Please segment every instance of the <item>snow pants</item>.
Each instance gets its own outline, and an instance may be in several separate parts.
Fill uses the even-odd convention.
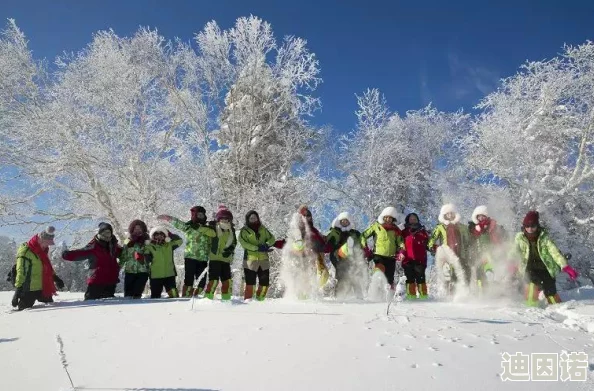
[[[151,278],[150,280],[151,298],[160,298],[162,292],[164,288],[169,297],[178,297],[176,285],[176,279],[175,275],[170,277],[160,278]]]
[[[185,266],[184,285],[188,287],[192,287],[195,280],[199,278],[208,265],[208,261],[200,261],[193,259],[189,258],[185,258]],[[202,279],[198,282],[198,287],[202,290],[206,285],[206,275],[204,275]]]
[[[555,278],[551,277],[547,269],[526,269],[526,274],[528,282],[532,283],[538,286],[543,290],[546,297],[553,296],[557,293],[556,284]]]
[[[396,261],[394,257],[387,257],[375,254],[374,253],[373,260],[376,269],[382,270],[386,277],[387,281],[390,286],[394,286],[394,277],[396,269]]]
[[[425,274],[426,266],[425,266],[419,262],[411,261],[404,264],[403,267],[406,278],[406,283],[409,284],[413,283],[420,284],[425,284]]]
[[[149,273],[126,273],[124,281],[124,291],[125,297],[132,297],[136,299],[140,299],[141,297],[149,277]]]
[[[86,291],[84,296],[84,300],[92,300],[115,297],[116,284],[89,284]]]

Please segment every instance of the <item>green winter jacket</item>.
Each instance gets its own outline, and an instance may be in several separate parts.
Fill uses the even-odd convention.
[[[384,229],[382,225],[378,222],[375,222],[363,232],[361,236],[361,244],[364,248],[367,244],[367,240],[369,237],[373,237],[375,242],[374,249],[374,254],[386,257],[394,257],[398,251],[404,249],[404,243],[401,235],[399,231]]]
[[[41,259],[29,249],[27,243],[23,243],[18,249],[16,256],[17,260],[16,264],[17,268],[17,272],[15,285],[18,289],[22,287],[24,292],[33,291],[42,291],[42,272],[43,268]]]
[[[150,263],[150,278],[154,279],[171,277],[177,275],[174,262],[174,250],[178,248],[184,241],[177,235],[171,235],[171,241],[160,244],[152,243],[145,246],[144,250],[145,258],[145,262]]]
[[[171,218],[171,225],[185,234],[186,240],[184,256],[186,258],[207,262],[209,258],[210,244],[211,239],[206,232],[211,230],[207,227],[199,224],[195,224],[190,221],[184,222],[176,218]]]
[[[129,247],[130,239],[126,239],[118,262],[120,266],[125,268],[125,273],[130,274],[145,273],[149,273],[149,266],[148,262],[141,263],[135,259],[134,255],[135,253],[144,254],[145,244],[134,243],[133,247]]]
[[[555,278],[558,273],[567,265],[566,259],[549,236],[546,230],[542,229],[537,240],[537,246],[539,255],[551,277]],[[529,257],[530,244],[523,232],[516,233],[513,257],[514,254],[516,258],[520,257],[520,264],[519,271],[522,276],[525,272]]]
[[[209,258],[212,261],[221,261],[229,263],[232,262],[237,241],[235,231],[233,227],[229,230],[217,230],[217,223],[211,222],[208,226],[209,229],[205,232],[211,239]]]
[[[330,258],[332,262],[336,262],[341,258],[338,253],[340,249],[342,255],[348,256],[348,244],[347,242],[349,238],[352,238],[356,246],[361,246],[361,233],[355,229],[351,229],[347,231],[343,231],[337,227],[332,227],[326,236],[326,241],[330,248]]]
[[[440,223],[434,229],[427,245],[428,249],[432,249],[437,241],[442,245],[447,245],[447,228],[444,224]],[[466,260],[468,259],[469,239],[469,233],[467,227],[463,225],[458,223],[456,225],[459,231],[460,235],[460,239],[461,243],[459,244],[460,258]]]
[[[265,244],[271,247],[275,242],[275,238],[268,230],[265,226],[261,225],[258,230],[258,234],[253,230],[247,226],[245,226],[240,230],[239,241],[242,246],[246,251],[246,259],[248,262],[253,261],[264,261],[269,259],[268,252],[262,252],[258,251],[258,246]]]

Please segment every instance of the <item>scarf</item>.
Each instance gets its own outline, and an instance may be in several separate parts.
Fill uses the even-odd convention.
[[[129,247],[133,247],[137,245],[143,246],[145,244],[146,240],[150,240],[150,239],[147,233],[143,233],[137,236],[131,236],[129,241],[127,245]]]
[[[261,224],[259,221],[255,223],[249,223],[248,226],[251,229],[255,232],[256,239],[260,240],[259,239],[260,236],[259,231]]]
[[[29,248],[34,254],[38,256],[42,263],[42,293],[43,297],[52,297],[56,292],[56,290],[53,279],[54,271],[49,258],[48,253],[48,249],[44,250],[41,248],[38,235],[33,236],[27,244]]]
[[[525,232],[523,232],[527,239],[531,242],[536,242],[540,234],[540,228],[539,228],[533,233],[529,233],[525,231],[527,230],[522,230]]]
[[[398,232],[400,231],[398,227],[396,225],[383,223],[382,226],[386,231],[388,231],[392,230]]]
[[[457,224],[448,224],[446,227],[447,244],[458,257],[460,256],[460,233],[458,229]]]

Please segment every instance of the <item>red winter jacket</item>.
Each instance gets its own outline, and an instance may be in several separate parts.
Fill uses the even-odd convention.
[[[427,246],[429,239],[429,234],[423,227],[414,233],[407,227],[402,232],[402,236],[404,240],[404,244],[405,248],[403,252],[405,258],[402,262],[403,267],[410,262],[415,261],[419,262],[426,267],[427,263]]]
[[[69,261],[76,261],[89,260],[89,268],[92,272],[87,279],[87,285],[114,285],[118,283],[119,267],[117,259],[120,256],[122,249],[119,245],[116,238],[112,236],[112,241],[108,243],[99,240],[95,238],[84,248],[76,250],[66,251],[62,253],[62,259]]]

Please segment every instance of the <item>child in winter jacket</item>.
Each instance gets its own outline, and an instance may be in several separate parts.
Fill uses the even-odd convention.
[[[502,245],[504,238],[504,231],[502,227],[497,224],[497,221],[489,216],[488,209],[484,204],[475,208],[472,215],[472,221],[468,223],[469,237],[469,262],[473,271],[475,272],[478,287],[480,291],[489,281],[489,276],[493,276],[493,262],[494,252],[498,246]]]
[[[331,229],[326,236],[327,246],[330,253],[330,260],[336,271],[336,290],[337,296],[343,295],[352,287],[357,298],[363,298],[362,285],[360,280],[362,276],[358,275],[361,268],[358,268],[357,261],[363,259],[363,249],[361,245],[361,233],[355,228],[350,215],[346,212],[342,212],[333,220]]]
[[[53,302],[52,296],[56,293],[56,286],[60,289],[64,287],[63,281],[55,274],[48,255],[49,247],[54,245],[55,227],[49,226],[42,232],[33,236],[28,242],[24,243],[18,248],[16,258],[16,269],[15,284],[16,290],[13,296],[11,303],[13,307],[17,307],[19,311],[33,306],[35,301],[46,302]]]
[[[144,250],[145,260],[150,266],[150,280],[151,298],[160,298],[164,288],[169,298],[180,297],[176,285],[176,278],[177,274],[174,261],[174,252],[183,242],[180,236],[170,233],[164,226],[155,226],[150,232],[151,242],[145,246]]]
[[[549,304],[554,304],[562,302],[556,290],[556,275],[561,271],[567,273],[572,280],[577,278],[577,272],[570,266],[546,231],[540,224],[538,211],[529,211],[524,218],[522,232],[516,233],[513,255],[520,260],[518,272],[527,279],[526,296],[526,305],[531,306],[538,306],[539,300],[539,290],[542,289]]]
[[[247,213],[245,217],[245,226],[240,230],[239,241],[242,246],[245,250],[244,255],[244,271],[245,283],[244,300],[252,299],[254,292],[254,287],[258,278],[259,285],[256,292],[256,299],[260,301],[265,299],[269,284],[270,263],[268,254],[271,250],[275,243],[275,238],[270,232],[262,223],[257,212],[252,210]]]
[[[201,276],[208,265],[210,245],[210,238],[206,232],[210,230],[206,225],[206,211],[204,207],[200,206],[195,206],[190,209],[191,217],[190,221],[184,222],[177,218],[167,215],[161,215],[156,218],[169,222],[174,227],[184,233],[186,239],[184,256],[185,260],[185,269],[184,285],[182,289],[182,297],[196,296],[202,293],[206,284],[206,274],[201,278],[196,289],[193,289],[194,281]]]
[[[63,259],[69,261],[77,261],[88,260],[90,274],[87,280],[87,289],[85,293],[85,300],[91,300],[115,297],[116,286],[119,281],[119,268],[118,259],[122,251],[122,247],[118,244],[118,240],[113,234],[113,229],[110,224],[103,222],[99,224],[98,232],[85,248],[75,250],[65,251],[61,254]]]
[[[144,257],[144,249],[145,245],[150,244],[150,238],[146,224],[140,220],[134,220],[129,224],[128,231],[129,237],[125,240],[122,252],[120,258],[120,266],[125,268],[124,291],[124,296],[129,298],[140,299],[144,290],[149,277],[149,266]]]
[[[219,206],[215,219],[217,220],[208,224],[209,230],[205,232],[211,239],[209,258],[209,280],[206,289],[205,297],[212,300],[219,282],[221,280],[221,294],[222,300],[230,300],[232,295],[232,276],[231,267],[237,242],[236,235],[233,225],[233,215],[225,206]]]
[[[427,247],[429,239],[429,235],[424,226],[422,226],[416,213],[409,213],[405,219],[405,228],[402,232],[404,247],[402,260],[402,264],[406,277],[406,297],[409,299],[416,299],[418,290],[420,299],[424,299],[428,298],[427,286],[425,278],[425,272],[427,265]]]
[[[438,219],[440,223],[435,228],[428,243],[428,247],[431,252],[435,254],[435,264],[439,274],[446,282],[447,289],[451,295],[453,292],[454,287],[450,282],[454,283],[460,282],[469,286],[470,270],[468,263],[468,228],[460,223],[461,217],[454,204],[447,204],[442,206]],[[438,248],[437,243],[441,244]]]
[[[379,272],[384,274],[391,290],[395,290],[394,280],[394,276],[396,268],[396,258],[400,250],[404,249],[401,230],[396,226],[397,212],[394,207],[386,207],[379,216],[376,222],[375,222],[362,233],[361,239],[361,243],[363,247],[367,248],[367,241],[370,237],[374,237],[374,246],[372,259],[375,265],[374,273]]]

